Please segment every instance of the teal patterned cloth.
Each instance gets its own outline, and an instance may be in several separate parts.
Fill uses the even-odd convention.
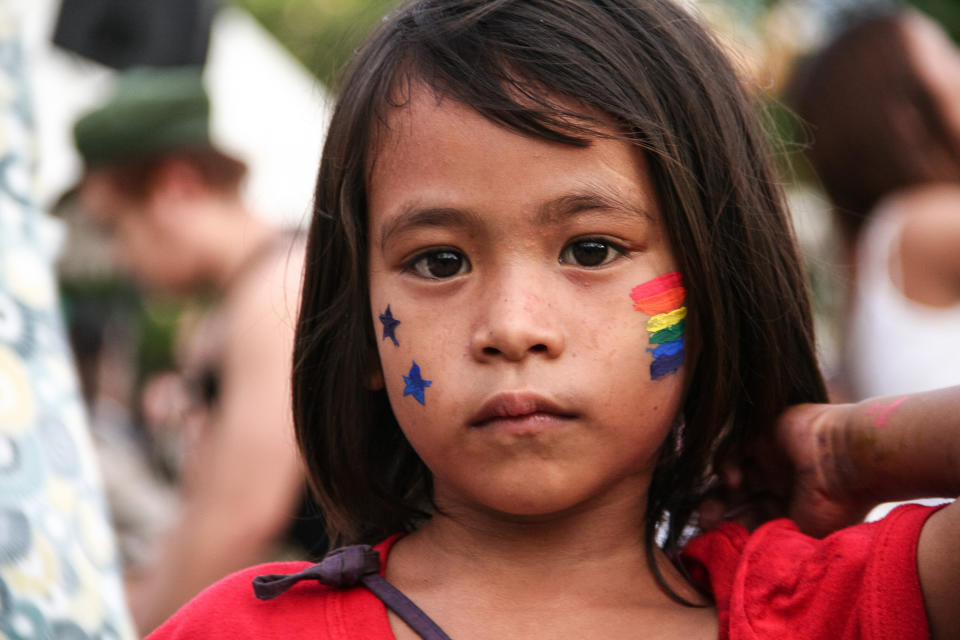
[[[53,267],[54,223],[38,209],[33,196],[33,123],[23,50],[14,18],[0,1],[0,640],[50,639],[54,640],[119,639],[136,637],[123,596],[121,571],[99,474],[59,305]]]

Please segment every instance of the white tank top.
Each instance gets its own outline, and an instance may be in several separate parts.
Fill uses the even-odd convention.
[[[901,281],[899,241],[905,213],[898,211],[880,209],[866,227],[857,248],[857,282],[848,335],[848,364],[853,393],[860,399],[873,396],[893,395],[927,390],[960,384],[960,304],[944,308],[928,306],[905,298],[899,285]]]

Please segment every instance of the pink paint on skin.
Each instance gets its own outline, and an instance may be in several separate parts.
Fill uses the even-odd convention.
[[[637,286],[631,292],[631,297],[636,301],[646,297],[652,296],[674,288],[682,286],[682,275],[678,272],[669,272]]]
[[[874,426],[878,428],[886,427],[888,423],[888,419],[892,411],[901,404],[906,401],[907,397],[901,397],[891,402],[885,406],[882,401],[878,401],[873,404],[864,412],[868,415],[874,415]]]

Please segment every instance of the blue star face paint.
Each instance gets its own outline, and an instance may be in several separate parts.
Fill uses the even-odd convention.
[[[431,386],[432,381],[422,379],[419,366],[414,360],[410,369],[408,375],[402,376],[405,384],[403,396],[412,395],[421,405],[425,405],[425,389]]]
[[[382,339],[390,338],[395,346],[399,346],[395,333],[397,327],[401,322],[395,318],[394,319],[389,304],[384,313],[380,313],[379,318],[383,326],[383,330]]]

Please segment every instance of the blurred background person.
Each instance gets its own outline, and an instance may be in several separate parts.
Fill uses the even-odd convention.
[[[303,243],[295,233],[284,232],[249,209],[240,194],[246,166],[211,144],[209,126],[210,105],[199,68],[192,67],[136,68],[121,73],[108,100],[76,122],[74,134],[85,168],[78,192],[79,212],[109,234],[119,265],[149,292],[185,296],[211,293],[217,300],[210,310],[184,330],[179,357],[179,385],[160,391],[148,388],[148,412],[184,429],[178,516],[146,564],[128,577],[128,596],[139,631],[148,632],[200,589],[233,570],[272,556],[288,532],[307,530],[300,540],[304,552],[320,553],[325,549],[322,522],[314,512],[297,517],[305,495],[304,477],[293,434],[289,390],[293,329],[303,265]]]
[[[79,386],[68,343],[54,273],[54,263],[62,237],[62,227],[39,206],[35,192],[34,99],[29,80],[31,71],[18,11],[9,3],[0,2],[0,251],[0,637],[130,640],[136,637],[124,596],[120,562]]]
[[[841,239],[842,259],[847,275],[841,334],[843,353],[839,395],[852,399],[912,392],[960,384],[960,172],[960,52],[938,25],[917,11],[900,9],[860,16],[800,66],[789,93],[809,137],[809,158],[832,204],[832,212]]]
[[[179,437],[175,430],[144,430],[136,414],[141,373],[137,370],[140,357],[139,316],[144,313],[143,301],[133,286],[118,277],[82,287],[68,281],[61,281],[61,290],[69,320],[67,327],[98,458],[100,462],[107,497],[123,565],[126,570],[135,570],[146,563],[161,532],[169,526],[176,510],[175,463]]]
[[[25,0],[20,3],[38,64],[31,72],[37,86],[38,184],[41,202],[75,210],[78,198],[61,196],[87,169],[75,147],[71,129],[79,115],[110,100],[119,78],[136,66],[202,69],[204,86],[214,98],[208,124],[210,145],[225,157],[241,159],[245,169],[238,196],[245,208],[271,230],[300,224],[309,206],[315,170],[325,130],[325,88],[250,13],[228,0],[97,0]],[[194,572],[171,577],[178,569],[160,564],[160,572],[150,573],[161,555],[177,556],[177,526],[185,516],[169,498],[183,471],[188,484],[198,455],[191,455],[206,443],[204,425],[217,423],[223,403],[218,400],[229,383],[217,381],[217,366],[202,367],[200,355],[215,360],[217,350],[225,347],[227,298],[217,282],[176,291],[154,285],[130,286],[104,248],[107,242],[84,214],[63,216],[71,235],[59,262],[69,329],[83,380],[95,443],[102,463],[112,515],[139,620],[155,606],[169,606],[170,586],[189,588]],[[323,547],[322,523],[295,512],[302,485],[294,493],[294,510],[285,517],[284,534],[274,536],[262,553],[310,557],[307,551]],[[206,316],[203,312],[222,301],[221,312]],[[255,527],[246,533],[258,539],[263,531]],[[179,364],[188,368],[159,374]],[[247,525],[236,521],[237,532]],[[208,373],[193,375],[199,367]]]
[[[838,375],[831,388],[834,399],[854,401],[873,396],[892,396],[960,384],[960,165],[960,52],[937,24],[916,10],[899,9],[860,15],[799,66],[788,93],[809,135],[808,155],[827,195],[840,241],[840,265],[844,273],[840,325],[841,356]],[[877,506],[866,519],[879,520],[897,503]],[[877,406],[877,424],[884,424],[884,408]],[[917,501],[934,505],[944,500],[932,499]]]

